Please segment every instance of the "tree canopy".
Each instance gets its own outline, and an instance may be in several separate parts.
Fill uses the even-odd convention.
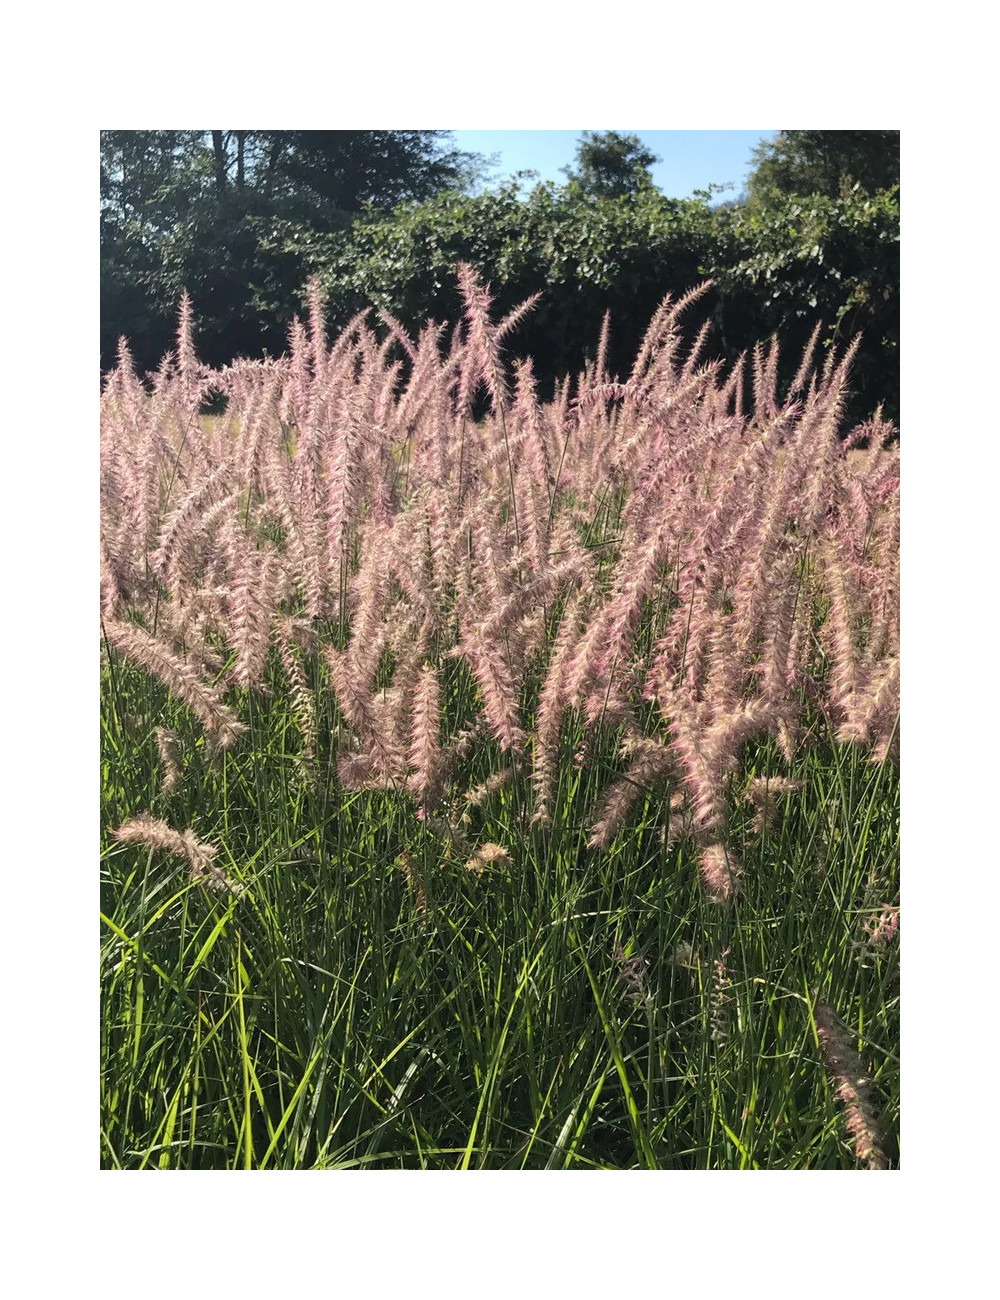
[[[296,191],[305,190],[334,210],[355,213],[366,203],[384,211],[406,201],[424,201],[445,190],[463,188],[476,169],[477,157],[446,148],[440,138],[446,133],[433,131],[304,131],[267,133],[273,158],[271,164],[287,185]]]
[[[479,173],[484,159],[449,147],[446,131],[213,131],[107,131],[101,133],[102,208],[109,220],[126,221],[171,197],[183,207],[200,198],[253,193],[270,199],[295,202],[315,209],[317,214],[354,213],[367,205],[386,211],[405,201],[424,201],[449,188],[463,188]]]
[[[899,131],[780,131],[773,140],[763,142],[753,151],[754,169],[748,181],[748,192],[752,200],[763,202],[782,197],[818,194],[831,198],[837,198],[844,188],[856,184],[869,195],[900,185]]]
[[[576,183],[584,194],[598,198],[619,198],[652,187],[653,181],[649,167],[662,160],[646,148],[638,135],[620,133],[615,131],[597,132],[585,131],[579,139],[576,152],[576,166],[562,169],[571,183]]]

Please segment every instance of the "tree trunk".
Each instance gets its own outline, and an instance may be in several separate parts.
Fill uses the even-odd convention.
[[[269,196],[272,191],[279,161],[284,150],[284,137],[282,132],[269,133],[271,137],[271,146],[268,161],[265,184],[265,193]]]
[[[215,167],[215,175],[217,191],[220,196],[225,192],[227,185],[226,157],[223,131],[212,131],[212,136]]]

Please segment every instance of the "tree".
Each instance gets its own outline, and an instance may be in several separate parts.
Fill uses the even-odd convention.
[[[584,194],[593,197],[618,198],[653,187],[653,180],[649,167],[662,160],[646,148],[638,135],[608,132],[584,132],[578,141],[576,153],[576,169],[568,167],[562,169],[572,184],[576,183]]]
[[[448,189],[463,190],[478,173],[480,157],[448,148],[444,131],[288,131],[257,133],[264,142],[266,185],[313,199],[322,210],[356,213],[367,203],[379,210],[389,210],[404,201],[424,201]]]
[[[101,202],[102,366],[112,364],[119,334],[129,336],[139,368],[156,363],[172,333],[177,301],[186,288],[197,305],[206,361],[228,360],[236,352],[254,353],[281,346],[286,321],[298,305],[298,294],[309,273],[307,250],[313,241],[342,233],[366,205],[384,213],[405,200],[422,201],[470,182],[483,160],[449,147],[449,133],[438,131],[346,131],[310,132],[213,130],[177,132],[103,132],[101,136]],[[278,251],[264,247],[273,232],[291,226],[299,233]]]
[[[162,261],[162,242],[187,216],[211,182],[211,152],[201,131],[102,131],[100,137],[100,225],[101,369],[114,362],[119,335],[128,335],[140,368],[154,366],[170,344],[172,334],[171,315],[156,289]]]
[[[834,199],[855,184],[869,195],[899,185],[899,131],[780,131],[773,140],[762,142],[753,152],[754,168],[747,182],[750,200],[762,205],[790,195],[803,196],[817,194]]]
[[[132,222],[145,227],[159,224],[168,225],[188,200],[181,195],[198,187],[205,172],[207,160],[202,131],[102,131],[100,135],[101,151],[100,185],[102,223],[119,229]]]

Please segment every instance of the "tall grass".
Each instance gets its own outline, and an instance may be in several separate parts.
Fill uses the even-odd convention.
[[[840,427],[851,351],[815,374],[808,353],[788,394],[776,393],[777,343],[726,374],[685,347],[678,319],[699,294],[660,307],[627,380],[606,373],[604,333],[594,365],[541,404],[528,360],[507,365],[504,341],[531,303],[494,322],[488,289],[460,267],[466,317],[449,335],[433,322],[414,340],[388,315],[380,337],[365,314],[330,344],[316,290],[308,324],[293,323],[288,357],[207,371],[196,360],[189,303],[183,305],[177,349],[147,387],[134,375],[125,345],[102,399],[103,874],[101,1163],[112,1168],[888,1168],[898,1163],[898,449],[880,417],[850,432]],[[199,411],[221,394],[228,414],[207,425]]]

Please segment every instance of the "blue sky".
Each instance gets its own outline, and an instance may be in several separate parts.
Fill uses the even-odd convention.
[[[760,140],[774,136],[777,131],[759,130],[646,131],[622,127],[593,129],[616,129],[623,133],[637,134],[652,152],[663,160],[651,169],[655,184],[666,196],[681,198],[714,184],[734,183],[733,191],[719,198],[735,197],[741,190],[750,166],[751,151]],[[541,173],[540,179],[565,183],[561,168],[574,162],[576,145],[582,131],[511,130],[507,131],[452,131],[457,148],[466,151],[500,156],[491,173],[495,183],[522,169],[535,169]]]

